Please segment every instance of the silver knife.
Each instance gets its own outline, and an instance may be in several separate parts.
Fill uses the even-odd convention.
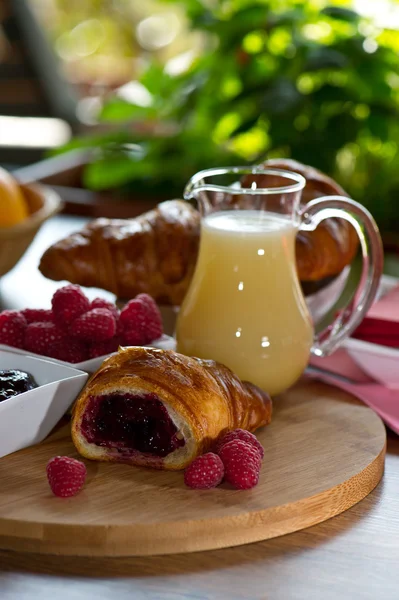
[[[338,381],[339,381],[353,385],[360,383],[356,381],[344,376],[313,365],[309,365],[305,370],[305,374],[313,375],[313,376],[317,377],[317,375],[322,375],[327,376]]]

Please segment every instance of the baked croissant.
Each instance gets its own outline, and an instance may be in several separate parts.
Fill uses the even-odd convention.
[[[119,299],[129,299],[142,292],[150,294],[158,303],[180,306],[188,289],[194,270],[199,246],[200,230],[200,214],[191,205],[180,200],[172,200],[159,204],[157,208],[131,220],[96,219],[84,229],[52,245],[43,255],[39,268],[43,275],[53,280],[64,280],[84,286],[102,288],[114,293]],[[301,282],[317,282],[337,275],[354,259],[358,245],[357,236],[352,226],[346,221],[339,219],[328,219],[320,224],[315,231],[298,233],[296,249],[298,274]],[[315,169],[292,160],[269,160],[263,165],[295,171],[305,176],[307,183],[303,193],[303,203],[324,195],[346,195],[345,191],[330,178]]]
[[[53,280],[64,280],[84,286],[101,288],[112,292],[120,299],[129,299],[143,292],[149,293],[159,304],[180,305],[190,283],[195,266],[199,243],[200,215],[189,203],[179,200],[172,200],[161,203],[154,209],[134,219],[96,219],[80,232],[75,233],[51,246],[43,255],[39,267],[43,275]]]
[[[242,381],[226,367],[213,361],[184,356],[173,351],[138,347],[120,348],[118,353],[107,359],[102,366],[91,378],[77,400],[73,410],[72,427],[72,439],[79,453],[88,459],[119,462],[168,470],[179,470],[185,468],[195,457],[208,451],[221,433],[238,427],[252,431],[271,422],[272,404],[269,396],[255,385]]]

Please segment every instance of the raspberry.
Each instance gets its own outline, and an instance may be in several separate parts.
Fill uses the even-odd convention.
[[[97,342],[91,345],[89,351],[90,358],[94,358],[103,356],[117,351],[119,346],[121,345],[121,340],[119,336],[116,336],[110,339],[101,342]]]
[[[122,335],[122,339],[123,345],[132,346],[141,346],[149,344],[148,337],[142,331],[140,327],[136,328],[138,329],[133,328],[128,330],[125,330]]]
[[[121,312],[120,319],[124,329],[124,335],[126,343],[130,345],[145,345],[162,336],[163,330],[162,319],[158,307],[152,298],[146,294],[141,294],[128,302]]]
[[[57,290],[53,296],[52,301],[52,305],[54,321],[60,328],[67,330],[70,324],[78,317],[89,310],[90,306],[89,301],[79,286],[75,285],[67,285]]]
[[[105,308],[109,310],[113,315],[115,319],[116,325],[116,335],[122,334],[122,325],[120,321],[120,312],[117,307],[113,303],[101,298],[95,298],[90,305],[90,309],[99,308]]]
[[[217,441],[215,451],[218,455],[222,446],[227,443],[235,439],[239,439],[253,446],[258,449],[261,460],[264,456],[264,449],[263,447],[254,434],[246,430],[240,429],[235,429],[235,430],[228,432]]]
[[[161,314],[157,305],[154,299],[149,295],[145,293],[141,293],[136,296],[136,299],[142,301],[147,308],[148,318],[152,324],[148,328],[149,334],[152,338],[148,342],[158,339],[162,336],[163,332],[163,323]]]
[[[58,343],[64,339],[64,334],[54,323],[46,322],[38,322],[36,323],[31,323],[27,326],[25,334],[25,342],[24,346],[26,350],[38,354],[55,358],[54,353]]]
[[[155,301],[149,294],[145,293],[139,293],[134,299],[139,300],[145,304],[146,304],[149,309],[156,314],[160,314],[159,309],[156,302]]]
[[[224,473],[224,467],[222,461],[218,455],[210,452],[195,459],[186,469],[184,475],[184,480],[186,485],[191,488],[200,489],[209,489],[215,487],[220,484],[223,479]]]
[[[79,317],[72,323],[70,330],[71,336],[90,342],[90,341],[94,342],[106,340],[111,338],[115,335],[116,329],[116,323],[113,315],[108,309],[102,308],[97,308],[90,310]]]
[[[119,317],[119,311],[115,304],[102,298],[95,298],[90,304],[90,311],[91,309],[100,308],[104,308],[110,311],[114,316],[114,317],[116,321]]]
[[[46,470],[48,481],[51,489],[54,495],[60,497],[70,497],[76,495],[83,487],[86,479],[87,471],[84,463],[75,459],[65,456],[56,456],[47,462]]]
[[[81,340],[65,337],[64,339],[59,341],[52,349],[51,357],[56,359],[75,364],[87,360],[89,357],[89,350],[87,346]]]
[[[53,322],[53,315],[52,310],[42,309],[32,309],[28,308],[21,311],[25,318],[28,324],[32,323],[41,322]]]
[[[259,481],[259,470],[255,468],[252,464],[247,463],[244,459],[235,463],[227,468],[225,473],[226,481],[236,488],[243,490],[250,489],[256,486]]]
[[[13,310],[6,310],[0,313],[0,343],[18,348],[22,348],[24,343],[24,337],[27,324],[25,317],[19,311]]]
[[[237,458],[245,458],[245,460],[252,462],[257,469],[260,469],[261,465],[261,458],[258,449],[244,441],[239,439],[235,439],[222,445],[218,453],[226,467],[226,461],[234,460]]]
[[[231,484],[238,489],[249,489],[253,487],[258,483],[261,461],[258,449],[238,438],[223,445],[219,451],[219,455],[225,467],[225,479]]]

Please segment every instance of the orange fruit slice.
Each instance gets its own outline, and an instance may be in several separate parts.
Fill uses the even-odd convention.
[[[20,189],[14,178],[5,170],[0,167],[0,227],[11,227],[21,222],[29,216],[28,206]]]

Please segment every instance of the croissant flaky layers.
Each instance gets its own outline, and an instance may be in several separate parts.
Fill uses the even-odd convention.
[[[196,457],[208,451],[222,433],[238,428],[252,431],[271,422],[272,404],[269,395],[251,383],[243,382],[226,367],[213,361],[184,356],[173,351],[155,349],[144,347],[120,348],[118,353],[108,358],[90,380],[78,398],[74,407],[72,422],[72,439],[79,453],[88,459],[119,462],[170,470],[179,470],[184,468]]]
[[[42,256],[39,267],[43,275],[54,280],[64,280],[87,287],[96,287],[110,291],[121,299],[130,299],[143,292],[148,293],[160,304],[179,306],[191,282],[197,258],[200,232],[200,214],[189,203],[179,200],[171,200],[162,203],[156,208],[134,219],[96,219],[81,231],[73,234],[51,246]]]

